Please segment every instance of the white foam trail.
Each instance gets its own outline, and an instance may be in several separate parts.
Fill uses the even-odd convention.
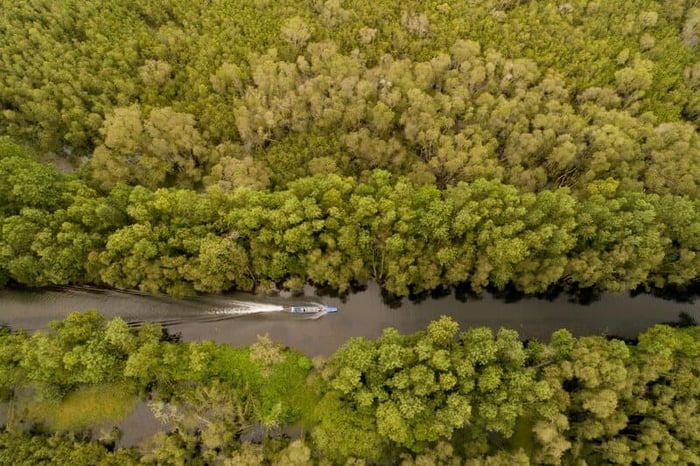
[[[241,315],[271,312],[279,312],[284,311],[284,307],[280,305],[241,301],[237,301],[229,301],[227,306],[223,308],[213,310],[212,313],[217,314]]]

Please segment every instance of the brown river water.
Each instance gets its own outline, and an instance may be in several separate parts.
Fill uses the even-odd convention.
[[[183,340],[208,340],[235,345],[246,345],[255,341],[258,334],[268,333],[274,340],[297,349],[310,356],[331,354],[348,338],[362,336],[375,339],[385,327],[393,327],[404,333],[411,333],[425,328],[427,324],[443,315],[451,316],[464,329],[477,326],[505,327],[517,330],[522,338],[547,339],[553,331],[565,326],[576,335],[603,334],[632,337],[656,323],[675,321],[681,311],[700,321],[700,303],[682,303],[661,299],[650,295],[604,294],[598,300],[586,305],[576,304],[563,295],[551,301],[537,298],[524,298],[511,303],[485,293],[480,299],[457,300],[453,294],[442,298],[414,302],[404,299],[399,308],[391,308],[384,303],[377,285],[371,282],[366,290],[348,296],[344,302],[336,298],[313,296],[313,288],[306,288],[307,296],[292,298],[264,298],[242,294],[210,295],[181,300],[126,292],[77,288],[38,290],[0,290],[0,323],[30,331],[44,329],[51,320],[64,318],[69,312],[96,309],[108,317],[120,316],[128,322],[135,324],[145,321],[161,323],[173,333],[181,333]],[[261,303],[286,304],[303,301],[317,301],[340,308],[339,312],[316,319],[284,313],[269,313],[250,315],[227,314],[227,304],[234,300],[253,301]]]

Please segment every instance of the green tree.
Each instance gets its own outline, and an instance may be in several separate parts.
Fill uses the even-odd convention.
[[[152,189],[166,185],[189,187],[196,185],[201,179],[201,168],[209,162],[210,149],[196,127],[194,115],[175,111],[169,107],[152,109],[146,118],[137,105],[115,110],[113,115],[107,117],[102,130],[105,138],[104,144],[97,147],[91,161],[92,175],[102,189],[110,190],[117,182],[136,183]]]
[[[38,332],[25,341],[22,350],[22,359],[20,365],[24,371],[27,383],[37,388],[42,396],[49,398],[60,398],[72,389],[80,385],[90,385],[111,382],[119,379],[126,359],[125,353],[105,339],[105,319],[94,310],[85,313],[73,312],[62,321],[53,321],[51,326],[55,333],[49,334]]]
[[[597,285],[612,291],[620,291],[633,288],[646,282],[651,271],[660,265],[663,259],[665,243],[656,220],[655,197],[629,192],[618,193],[618,183],[614,180],[609,180],[596,182],[588,186],[589,197],[581,203],[576,219],[577,225],[573,232],[577,239],[577,245],[570,251],[571,256],[566,271],[572,281],[582,286]]]
[[[511,436],[516,421],[530,402],[545,401],[551,392],[544,386],[535,385],[532,372],[524,370],[525,352],[515,332],[502,330],[495,339],[489,329],[475,329],[465,332],[456,341],[458,326],[452,319],[444,317],[429,325],[426,331],[410,336],[404,336],[389,328],[374,343],[360,338],[351,340],[338,350],[321,372],[329,386],[319,406],[331,413],[331,419],[346,418],[342,424],[345,435],[332,440],[330,434],[331,425],[323,419],[313,433],[321,450],[342,457],[354,455],[367,457],[367,446],[391,445],[414,452],[423,452],[452,437],[455,431],[467,427],[479,432],[489,430]],[[378,459],[378,450],[371,458]],[[387,455],[392,451],[384,448]]]

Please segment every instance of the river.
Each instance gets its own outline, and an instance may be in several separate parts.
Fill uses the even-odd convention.
[[[527,298],[508,303],[487,293],[480,299],[458,300],[454,295],[416,302],[404,299],[400,307],[393,309],[384,303],[378,286],[371,282],[366,290],[348,296],[345,302],[335,298],[313,296],[313,289],[307,287],[308,296],[292,299],[255,297],[243,294],[211,295],[179,300],[136,293],[78,288],[32,290],[0,290],[0,323],[30,331],[45,329],[51,320],[62,319],[71,311],[95,309],[108,317],[120,316],[133,325],[144,321],[161,323],[173,333],[181,333],[183,340],[209,340],[236,345],[246,345],[255,341],[258,334],[268,333],[274,340],[299,350],[310,356],[331,354],[348,338],[362,336],[375,339],[385,327],[393,327],[407,334],[423,329],[427,324],[443,315],[451,316],[465,329],[476,326],[505,327],[517,330],[522,338],[546,339],[555,330],[566,327],[576,335],[601,334],[632,337],[656,323],[677,320],[679,313],[684,312],[700,321],[700,303],[682,303],[665,300],[649,295],[636,296],[605,294],[589,305],[576,304],[563,295],[551,301],[537,298]],[[280,313],[241,316],[224,314],[228,302],[235,299],[281,304],[313,300],[341,308],[339,312],[314,320],[304,316]]]

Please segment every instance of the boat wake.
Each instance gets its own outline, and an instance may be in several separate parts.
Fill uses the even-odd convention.
[[[313,320],[314,320],[318,319],[330,313],[329,311],[325,310],[313,314],[301,317],[304,319]]]
[[[208,314],[227,315],[244,315],[265,313],[274,312],[282,312],[286,309],[281,305],[254,302],[240,301],[233,301],[228,301],[227,306],[211,310]]]
[[[301,319],[318,319],[329,313],[337,312],[337,308],[333,307],[329,307],[319,303],[307,303],[287,305],[234,300],[226,302],[225,306],[217,307],[208,311],[209,315],[230,317],[252,315],[275,313],[291,314]]]
[[[227,306],[208,310],[204,313],[198,315],[178,316],[159,318],[149,318],[148,322],[160,325],[165,328],[172,328],[180,325],[194,322],[203,323],[211,323],[243,318],[250,319],[273,319],[316,320],[328,314],[337,311],[324,309],[313,313],[295,313],[290,311],[290,308],[281,305],[239,301],[228,301]],[[127,321],[127,324],[132,327],[139,327],[147,322],[140,319],[132,319]]]

